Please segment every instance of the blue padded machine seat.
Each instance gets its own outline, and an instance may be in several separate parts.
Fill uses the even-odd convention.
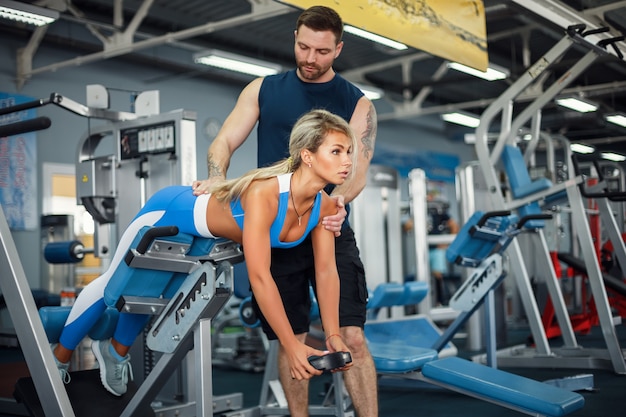
[[[399,283],[384,283],[379,285],[369,296],[367,306],[367,310],[377,310],[381,308],[388,307],[408,305],[412,305],[420,303],[428,293],[429,288],[428,283],[419,281],[408,281],[403,284]]]
[[[422,376],[437,381],[496,400],[507,403],[528,411],[548,416],[560,417],[582,408],[584,404],[584,399],[580,394],[517,375],[506,372],[456,357],[450,357],[426,363],[422,368]]]
[[[163,294],[170,282],[176,274],[170,271],[141,269],[129,267],[125,262],[120,262],[105,289],[104,294],[105,303],[110,307],[114,306],[122,294],[143,297],[157,297]],[[192,244],[194,240],[193,236],[181,233],[174,236],[168,236],[166,240],[183,244]],[[135,249],[143,237],[151,227],[147,226],[141,229],[137,234],[130,247]]]
[[[514,198],[522,198],[537,192],[549,189],[552,185],[552,182],[546,178],[540,178],[533,181],[530,177],[525,161],[520,149],[516,146],[509,145],[505,145],[502,154],[502,159],[509,181]]]
[[[368,347],[373,358],[377,372],[396,374],[413,372],[422,368],[425,363],[432,361],[438,358],[437,351],[433,349],[401,344],[394,344],[374,342],[368,342]]]
[[[367,309],[370,310],[376,310],[384,307],[399,306],[404,296],[404,285],[399,283],[384,283],[377,286],[368,298]]]
[[[475,229],[477,224],[486,213],[482,211],[476,211],[462,227],[453,241],[446,250],[446,257],[448,261],[452,263],[461,264],[461,260],[465,259],[473,261],[477,265],[483,260],[490,255],[498,243],[503,233],[517,220],[517,216],[500,216],[488,218],[483,226],[484,229],[492,230],[493,234],[481,233],[475,233]]]
[[[415,315],[389,320],[371,321],[367,321],[364,327],[364,333],[369,343],[379,343],[391,346],[395,344],[402,346],[416,347],[430,349],[435,341],[437,341],[441,335],[439,331],[426,316],[420,315]]]
[[[431,347],[440,337],[441,333],[427,316],[421,315],[410,315],[397,319],[391,319],[371,320],[371,316],[365,323],[364,332],[378,372],[385,373],[405,373],[417,370],[427,361],[436,359],[439,353]],[[422,301],[428,291],[428,283],[415,281],[409,281],[404,284],[396,283],[383,283],[376,287],[367,308],[375,310],[386,307],[413,305]],[[442,351],[442,355],[453,355],[457,353],[456,348],[449,342]]]
[[[511,187],[511,191],[514,198],[520,199],[535,193],[546,190],[552,187],[552,182],[546,178],[542,178],[532,181],[528,172],[527,166],[521,151],[517,146],[509,145],[505,145],[502,154],[502,160]],[[518,209],[520,217],[542,213],[537,202],[533,202],[519,208]],[[530,228],[540,228],[544,226],[544,220],[530,220],[525,227]]]
[[[169,298],[171,292],[176,290],[188,275],[174,272],[131,268],[125,262],[121,262],[105,290],[105,301],[109,307],[88,334],[92,340],[102,340],[112,337],[120,314],[114,306],[121,295],[129,295],[149,297],[158,297],[162,295]],[[57,343],[72,306],[51,306],[39,308],[39,314],[50,343]],[[190,245],[187,256],[202,256],[208,254],[216,243],[216,239],[202,238],[186,234],[180,233],[174,236],[161,237],[160,239]],[[130,248],[136,248],[141,239],[151,227],[146,225],[139,232],[133,241]]]
[[[440,333],[426,316],[417,315],[395,319],[372,321],[366,321],[364,331],[377,373],[398,375],[416,372],[426,381],[504,406],[533,415],[560,417],[582,408],[585,400],[580,394],[453,356],[441,358],[436,350],[430,347],[440,337]],[[414,301],[403,295],[402,284],[388,283],[377,286],[372,299],[373,307],[390,307],[393,302]],[[507,228],[507,217],[497,217],[506,220],[503,225],[494,224],[494,229]],[[419,284],[412,289],[419,295]],[[456,348],[449,344],[454,351],[456,355]],[[488,245],[492,240],[484,240]],[[442,350],[443,356],[449,353]]]

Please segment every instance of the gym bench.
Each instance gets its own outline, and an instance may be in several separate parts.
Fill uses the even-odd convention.
[[[567,415],[583,407],[584,399],[581,394],[457,357],[455,348],[450,344],[454,335],[482,303],[489,292],[499,285],[504,276],[501,263],[501,254],[524,226],[532,221],[546,219],[545,215],[529,216],[519,221],[508,212],[496,212],[488,213],[476,212],[463,227],[447,251],[447,260],[476,269],[451,300],[451,307],[461,312],[443,334],[425,315],[408,316],[398,319],[380,319],[368,320],[365,325],[365,334],[379,375],[419,380],[509,408],[529,415],[558,417]],[[429,290],[425,282],[408,282],[404,284],[394,283],[383,283],[375,289],[368,305],[369,310],[375,312],[388,307],[418,304]]]
[[[194,349],[193,368],[187,370],[194,376],[195,386],[190,385],[186,403],[168,404],[158,409],[158,413],[191,413],[210,417],[215,412],[242,408],[241,393],[217,398],[212,397],[210,333],[210,320],[218,313],[231,296],[233,285],[233,263],[242,262],[243,254],[238,243],[223,239],[208,239],[180,233],[175,226],[167,227],[144,227],[137,234],[124,260],[120,263],[105,290],[104,297],[108,308],[89,333],[90,338],[100,340],[110,338],[113,334],[120,312],[153,315],[145,343],[150,350],[162,353],[139,387],[129,381],[129,390],[123,397],[114,397],[106,393],[99,381],[98,371],[83,371],[71,372],[72,382],[65,386],[76,416],[99,415],[93,405],[96,400],[107,415],[154,415],[151,404],[167,382],[171,374],[181,363],[190,350]],[[71,307],[45,307],[38,310],[49,342],[57,343]],[[31,414],[37,417],[45,415],[46,404],[39,401],[32,382],[28,378],[18,381],[15,396],[22,400]],[[80,391],[80,385],[91,380],[89,392]],[[94,377],[84,377],[89,372]]]

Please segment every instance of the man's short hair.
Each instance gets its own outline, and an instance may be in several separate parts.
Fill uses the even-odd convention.
[[[330,31],[334,33],[337,45],[342,40],[343,30],[343,23],[341,18],[336,11],[331,8],[323,6],[312,6],[301,13],[297,21],[296,32],[303,25],[315,31]]]

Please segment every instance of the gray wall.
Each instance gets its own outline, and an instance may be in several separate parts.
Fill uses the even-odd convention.
[[[184,108],[197,112],[197,156],[198,178],[205,178],[207,174],[206,161],[206,150],[210,143],[202,131],[203,124],[210,117],[223,121],[234,105],[244,82],[221,82],[188,76],[175,76],[156,67],[133,64],[120,58],[36,75],[18,92],[15,83],[15,51],[26,43],[25,39],[8,39],[0,42],[0,91],[28,96],[36,99],[48,97],[53,91],[80,103],[85,103],[85,86],[91,84],[101,84],[109,88],[137,91],[160,90],[161,112]],[[462,162],[474,159],[473,148],[456,141],[447,140],[443,125],[438,118],[422,119],[399,122],[380,122],[377,142],[377,146],[395,150],[402,153],[429,150],[458,155]],[[90,121],[53,105],[48,105],[37,109],[38,115],[51,117],[52,126],[48,129],[37,133],[37,179],[41,178],[41,167],[44,162],[75,164],[77,145],[89,128],[99,121]],[[39,231],[12,231],[27,276],[32,287],[39,288],[40,249]],[[256,165],[256,138],[254,134],[238,151],[231,164],[229,176],[239,175]],[[42,46],[35,55],[34,68],[72,58],[76,55]],[[130,111],[129,92],[113,91],[111,97],[111,110]],[[383,101],[377,101],[376,106],[379,113],[390,111],[390,106]],[[42,189],[38,187],[39,212],[41,212]]]

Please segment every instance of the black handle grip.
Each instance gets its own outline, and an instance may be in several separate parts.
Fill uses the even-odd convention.
[[[534,220],[549,220],[553,218],[551,214],[535,214],[533,215],[528,215],[521,218],[517,225],[517,229],[521,229],[524,225],[526,223],[529,221]]]
[[[43,116],[31,119],[13,123],[6,125],[0,126],[0,137],[6,137],[14,135],[46,129],[51,126],[51,121],[48,117]]]
[[[486,222],[489,218],[496,217],[502,217],[510,215],[512,213],[508,210],[502,210],[500,211],[496,211],[486,212],[479,220],[476,224],[477,227],[482,227]]]
[[[177,226],[164,226],[160,227],[155,227],[148,230],[144,235],[139,243],[136,248],[137,252],[141,254],[145,254],[151,243],[155,239],[159,237],[172,236],[178,234],[179,230]]]
[[[352,362],[351,356],[349,352],[333,352],[325,355],[319,356],[312,356],[308,358],[309,363],[315,368],[319,370],[325,371],[330,371],[341,368]]]

